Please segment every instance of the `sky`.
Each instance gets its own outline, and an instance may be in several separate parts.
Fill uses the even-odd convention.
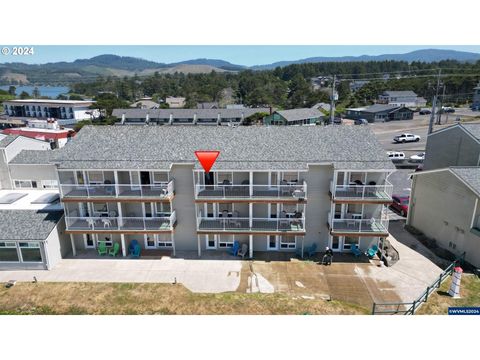
[[[318,56],[347,56],[376,55],[394,53],[404,53],[420,49],[434,48],[447,49],[480,53],[480,46],[474,45],[457,46],[405,45],[388,46],[384,45],[358,45],[346,46],[318,45],[306,46],[284,45],[280,46],[218,45],[199,45],[191,46],[183,45],[173,46],[169,45],[149,46],[136,45],[122,46],[79,46],[62,45],[44,46],[34,46],[34,55],[13,56],[10,51],[9,55],[0,55],[0,63],[11,62],[22,62],[32,64],[41,64],[49,62],[70,61],[88,58],[103,54],[113,54],[123,56],[130,56],[163,63],[169,63],[200,58],[219,59],[225,60],[235,64],[249,66],[267,64],[279,61],[294,60]]]

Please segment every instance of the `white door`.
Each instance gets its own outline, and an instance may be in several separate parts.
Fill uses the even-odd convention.
[[[279,246],[279,236],[273,235],[268,235],[267,238],[267,250],[270,251],[278,250]]]
[[[153,234],[147,235],[145,233],[144,238],[144,245],[146,249],[155,249],[156,247],[156,240],[157,235],[155,234]]]
[[[333,250],[331,251],[337,252],[341,251],[341,250],[343,247],[343,237],[335,236],[331,236],[330,241],[330,245],[329,247]]]
[[[95,240],[93,236],[93,234],[85,234],[83,235],[84,239],[84,244],[85,248],[95,248]]]

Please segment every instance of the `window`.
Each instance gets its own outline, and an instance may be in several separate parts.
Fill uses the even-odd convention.
[[[19,262],[17,247],[15,242],[0,242],[0,262]]]
[[[219,248],[226,248],[233,247],[233,241],[234,243],[233,236],[234,235],[218,235],[219,239],[219,245],[218,243]]]
[[[292,236],[281,236],[280,241],[280,248],[283,249],[295,249],[296,247],[296,237]]]
[[[42,185],[43,189],[58,189],[58,184],[57,180],[42,180]]]
[[[268,235],[267,238],[267,250],[278,250],[278,237],[274,235]]]
[[[42,257],[40,249],[40,243],[38,242],[20,242],[19,245],[23,262],[42,262]]]
[[[98,243],[104,242],[107,247],[111,247],[113,246],[112,235],[104,236],[97,234],[96,233],[97,241],[97,245],[98,247]]]
[[[104,216],[108,216],[108,208],[107,203],[93,203],[92,206],[93,206],[94,216],[99,216],[97,217]]]
[[[28,189],[37,188],[37,181],[29,180],[14,180],[14,187],[17,189]]]
[[[103,184],[104,182],[104,176],[103,172],[97,171],[92,171],[88,173],[89,184]]]
[[[162,240],[158,240],[157,243],[157,247],[162,248],[169,248],[173,246],[173,242],[170,240],[171,241]]]
[[[356,238],[354,237],[345,236],[344,239],[343,249],[346,250],[350,250],[352,245],[355,244],[356,244],[358,248],[359,244],[359,239],[357,236]]]
[[[209,249],[216,249],[216,236],[212,234],[208,235],[209,234],[205,235],[206,244],[206,248]]]

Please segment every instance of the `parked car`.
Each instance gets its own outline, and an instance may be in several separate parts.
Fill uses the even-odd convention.
[[[425,153],[423,152],[421,153],[410,156],[410,160],[415,161],[413,162],[418,162],[426,160],[425,159]]]
[[[427,115],[431,114],[431,111],[427,109],[423,109],[419,111],[419,115]]]
[[[408,133],[405,133],[394,137],[393,141],[397,143],[413,142],[417,142],[421,140],[420,136]]]
[[[387,154],[389,158],[393,161],[395,160],[399,161],[400,160],[404,160],[405,158],[405,154],[402,152],[392,151],[388,151]]]
[[[443,107],[438,111],[441,113],[455,113],[455,109],[451,107]]]
[[[354,120],[354,125],[368,125],[368,121],[367,120],[362,118],[363,119],[358,119]]]
[[[399,213],[402,217],[406,217],[408,213],[409,200],[409,196],[407,196],[393,195],[392,198],[393,202],[390,206],[391,209]]]

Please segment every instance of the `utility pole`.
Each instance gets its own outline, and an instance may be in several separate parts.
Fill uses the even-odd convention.
[[[330,124],[332,125],[334,124],[335,108],[335,89],[336,75],[334,75],[333,78],[331,96],[331,100],[330,119]]]
[[[436,104],[438,96],[439,88],[440,83],[441,69],[439,69],[437,80],[436,93],[434,97],[433,96],[432,106],[432,110],[429,123],[428,134],[431,134],[433,131],[433,125],[435,117]]]
[[[439,125],[441,124],[442,111],[441,111],[444,106],[445,99],[446,85],[444,85],[443,88],[443,94],[441,100],[441,107],[439,112],[438,110],[438,115],[436,124]]]

